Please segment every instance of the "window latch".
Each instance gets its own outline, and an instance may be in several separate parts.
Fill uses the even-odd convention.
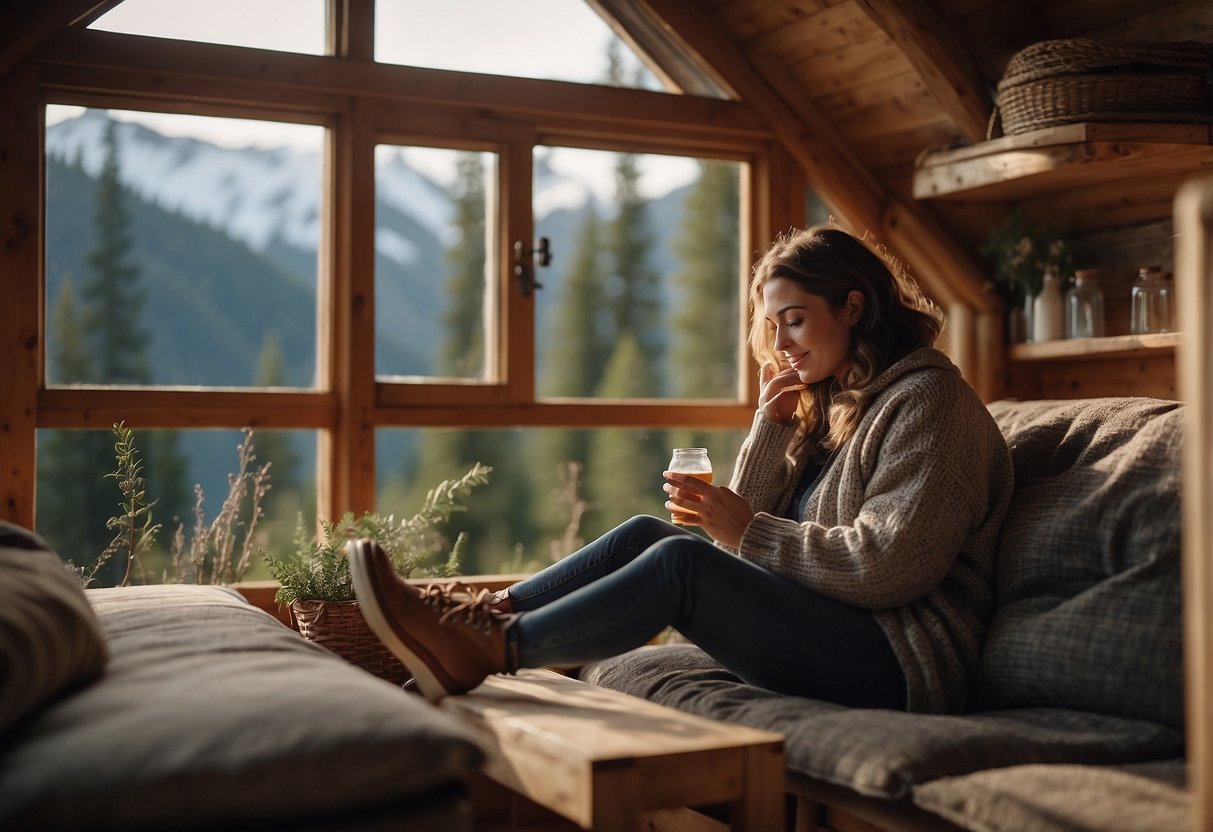
[[[515,263],[513,267],[513,273],[518,281],[523,297],[529,297],[535,290],[544,288],[534,277],[534,266],[545,267],[550,265],[552,257],[549,238],[541,237],[537,248],[526,248],[521,240],[515,241],[513,245]]]

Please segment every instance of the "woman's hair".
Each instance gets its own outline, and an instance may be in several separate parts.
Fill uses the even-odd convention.
[[[943,313],[927,298],[897,260],[835,226],[821,225],[780,235],[754,268],[748,297],[751,317],[750,344],[756,362],[781,367],[772,329],[764,317],[763,288],[775,278],[788,278],[803,290],[825,299],[832,313],[843,307],[852,289],[864,295],[863,311],[852,330],[848,356],[852,366],[840,386],[832,376],[811,385],[803,392],[797,412],[802,423],[792,452],[798,454],[806,446],[817,452],[833,451],[853,435],[873,396],[865,390],[879,374],[915,349],[932,345],[943,324]]]

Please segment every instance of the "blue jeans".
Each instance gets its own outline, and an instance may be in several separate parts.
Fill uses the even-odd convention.
[[[766,689],[859,707],[906,709],[906,679],[886,636],[869,611],[829,599],[793,581],[722,550],[701,537],[656,517],[636,516],[566,558],[509,588],[512,608],[520,614],[506,634],[519,667],[574,666],[616,655],[644,644],[671,625],[741,680]]]

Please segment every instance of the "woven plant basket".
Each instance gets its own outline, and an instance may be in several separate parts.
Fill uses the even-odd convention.
[[[1029,46],[1013,56],[998,87],[998,103],[990,126],[989,139],[1000,134],[1015,135],[1055,125],[1083,122],[1140,122],[1207,123],[1211,121],[1209,73],[1213,67],[1213,46],[1198,42],[1160,43],[1108,43],[1086,38],[1046,41]]]
[[[290,610],[299,631],[303,637],[328,649],[347,661],[393,684],[401,685],[411,678],[411,674],[403,664],[390,653],[366,623],[357,601],[333,602],[297,599],[290,604]]]

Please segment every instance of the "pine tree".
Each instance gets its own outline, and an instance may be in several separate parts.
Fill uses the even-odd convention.
[[[95,382],[116,384],[146,384],[152,381],[145,350],[149,337],[141,322],[145,293],[140,281],[139,268],[133,257],[134,244],[130,217],[120,176],[116,122],[109,120],[104,133],[104,160],[99,179],[93,214],[94,245],[86,257],[90,276],[83,286],[83,327],[88,336],[97,365]]]
[[[275,430],[260,430],[255,433],[254,441],[259,464],[272,463],[271,473],[275,496],[290,491],[297,491],[300,487],[300,467],[302,463],[300,455],[293,445],[288,432]],[[286,374],[281,339],[276,331],[271,330],[263,337],[254,383],[255,387],[274,387],[286,385]]]
[[[39,437],[37,484],[37,529],[64,558],[82,566],[93,563],[112,537],[104,524],[118,502],[111,483],[102,476],[114,466],[108,432],[53,430]],[[87,382],[95,377],[91,355],[80,321],[73,281],[70,275],[65,275],[54,304],[50,322],[53,337],[47,373],[50,383],[67,384]],[[116,565],[101,578],[112,584],[122,576]]]
[[[461,239],[445,251],[444,261],[449,273],[444,285],[447,302],[447,308],[443,318],[445,336],[439,356],[439,372],[456,377],[481,377],[484,373],[485,288],[486,236],[484,166],[478,153],[460,153],[456,162],[457,178],[453,190],[455,209],[455,223]]]
[[[672,340],[671,355],[674,394],[681,398],[734,398],[737,394],[737,349],[739,326],[739,181],[737,165],[715,161],[700,162],[700,177],[684,201],[684,220],[673,245],[680,266],[673,279],[677,299],[671,319]],[[680,430],[670,432],[670,444],[678,446],[709,447],[718,466],[735,452],[732,432]]]
[[[148,384],[152,379],[146,351],[150,336],[141,324],[145,296],[136,259],[132,223],[121,181],[116,123],[110,120],[104,132],[104,159],[97,186],[93,214],[93,243],[86,257],[89,272],[81,290],[82,307],[77,310],[71,290],[57,301],[55,328],[59,335],[58,355],[52,376],[67,383]],[[120,496],[104,475],[114,469],[114,453],[109,430],[57,433],[41,452],[40,466],[48,479],[39,486],[39,528],[49,530],[64,556],[82,566],[93,562],[111,538],[105,522],[115,514]],[[145,474],[158,519],[184,515],[190,503],[185,486],[185,460],[179,451],[176,433],[156,430],[137,439],[146,459]],[[121,580],[126,565],[114,561],[96,577],[100,585],[109,585]],[[79,539],[58,543],[66,535],[78,535]],[[81,482],[67,482],[68,476],[78,476]],[[80,532],[66,530],[71,526],[83,527]]]

